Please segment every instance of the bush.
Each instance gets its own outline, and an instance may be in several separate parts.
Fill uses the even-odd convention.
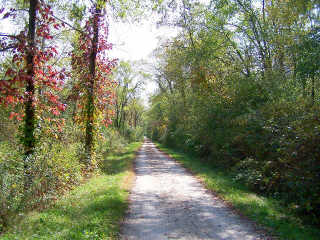
[[[237,180],[241,180],[254,190],[262,193],[272,195],[283,200],[292,210],[302,215],[307,215],[309,219],[312,223],[319,224],[320,198],[320,135],[320,122],[318,119],[320,109],[315,108],[311,109],[302,108],[302,106],[292,103],[284,103],[266,107],[263,114],[254,118],[264,125],[258,128],[253,128],[254,125],[252,121],[248,121],[243,131],[239,132],[231,143],[230,147],[241,153],[244,158],[240,158],[233,169]]]
[[[128,127],[125,129],[124,136],[129,142],[131,142],[142,141],[144,134],[144,129],[141,127],[132,128],[134,127]]]
[[[97,155],[100,155],[100,157],[105,154],[111,153],[112,152],[116,152],[122,150],[127,143],[127,141],[116,129],[112,128],[107,128],[103,127],[98,134],[97,139],[97,144],[96,149]]]
[[[1,206],[0,223],[1,231],[12,222],[18,214],[26,210],[34,208],[44,208],[50,202],[55,199],[65,191],[74,185],[79,183],[81,179],[81,165],[79,164],[78,153],[78,144],[70,144],[66,146],[60,143],[53,143],[47,141],[37,148],[34,154],[28,159],[29,165],[28,173],[30,174],[32,181],[27,190],[25,189],[24,158],[20,151],[9,144],[1,143],[0,152],[0,202]]]
[[[7,227],[9,220],[17,213],[19,209],[21,204],[21,200],[23,196],[23,163],[22,158],[18,151],[8,144],[4,142],[0,142],[0,209],[1,207],[0,216],[0,232]]]

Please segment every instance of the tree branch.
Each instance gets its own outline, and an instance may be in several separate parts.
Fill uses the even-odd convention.
[[[52,17],[53,17],[64,24],[68,26],[72,29],[81,33],[82,34],[87,34],[85,32],[73,26],[69,23],[62,19],[56,16],[52,15]]]
[[[8,37],[18,39],[18,36],[8,34],[2,33],[0,33],[0,37]]]
[[[4,52],[10,49],[16,48],[18,46],[16,45],[12,45],[8,46],[5,47],[1,48],[0,47],[0,52]]]

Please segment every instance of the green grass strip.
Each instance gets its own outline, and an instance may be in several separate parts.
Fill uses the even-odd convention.
[[[127,179],[133,174],[131,170],[132,162],[135,157],[135,151],[140,147],[141,143],[132,143],[126,148],[124,152],[109,156],[106,162],[109,166],[112,173],[103,173],[92,178],[84,184],[79,186],[56,202],[52,207],[41,212],[33,212],[27,215],[17,226],[13,227],[5,234],[0,237],[1,240],[24,239],[51,239],[60,240],[107,239],[117,239],[119,235],[120,223],[123,218],[128,206],[128,188],[126,185],[130,183]]]
[[[198,177],[199,177],[208,189],[213,191],[224,200],[232,204],[234,208],[238,210],[250,219],[258,223],[274,234],[277,238],[285,240],[318,240],[320,236],[320,230],[317,228],[309,226],[304,226],[298,218],[290,214],[288,210],[275,200],[271,198],[264,197],[252,192],[244,185],[233,180],[233,178],[229,174],[222,170],[211,167],[207,164],[197,158],[181,152],[168,148],[160,144],[156,144],[160,149],[168,154],[179,162],[185,167],[190,170]]]

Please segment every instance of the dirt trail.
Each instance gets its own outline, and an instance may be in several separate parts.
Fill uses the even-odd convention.
[[[233,212],[220,200],[206,190],[199,181],[187,172],[177,163],[163,154],[155,147],[153,143],[146,141],[139,152],[136,161],[136,167],[137,177],[135,185],[130,196],[131,203],[128,215],[122,227],[122,239],[129,240],[155,240],[178,239],[194,240],[199,239],[203,240],[207,239],[222,240],[243,240],[266,239],[255,231],[253,225],[238,216]]]

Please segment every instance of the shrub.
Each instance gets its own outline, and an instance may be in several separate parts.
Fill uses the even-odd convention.
[[[7,227],[9,220],[16,214],[20,207],[23,194],[23,163],[22,158],[18,151],[11,146],[5,142],[0,142],[0,209],[1,207],[0,216],[0,232]]]
[[[9,144],[1,143],[0,152],[0,202],[1,206],[0,223],[0,228],[4,229],[18,214],[29,209],[36,208],[43,208],[50,202],[55,199],[67,189],[80,182],[81,178],[81,167],[78,156],[78,144],[70,144],[66,146],[61,143],[55,143],[47,141],[38,147],[33,155],[29,157],[28,161],[30,166],[28,171],[32,178],[32,182],[26,191],[25,187],[24,164],[24,158],[20,151]]]

